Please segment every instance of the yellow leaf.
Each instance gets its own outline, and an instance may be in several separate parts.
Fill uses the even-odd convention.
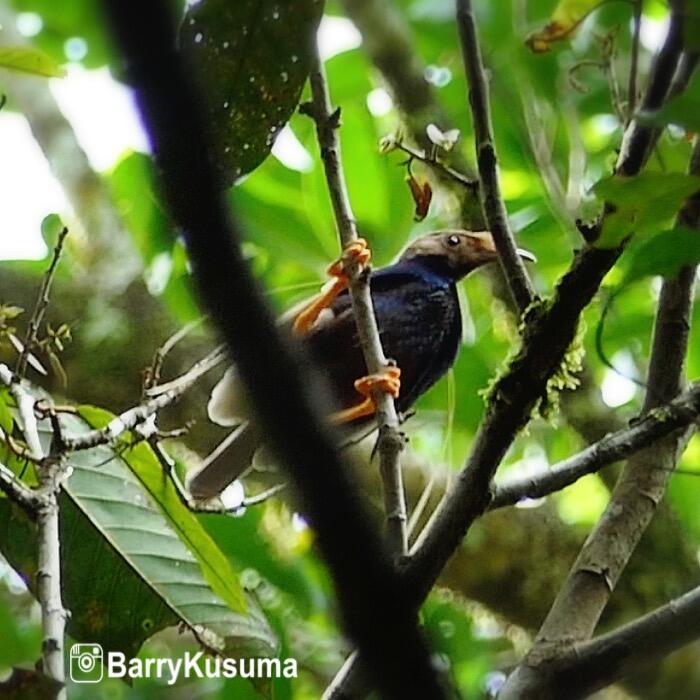
[[[0,47],[0,67],[44,77],[64,77],[65,71],[55,61],[42,51],[30,47],[16,46],[14,47]]]
[[[542,53],[550,50],[552,42],[563,40],[571,34],[585,18],[592,11],[600,4],[602,0],[561,0],[555,8],[547,25],[529,36],[526,40],[526,45],[535,53]]]

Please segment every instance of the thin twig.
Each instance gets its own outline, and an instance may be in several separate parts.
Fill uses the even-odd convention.
[[[219,365],[225,358],[224,350],[220,347],[212,351],[204,358],[196,363],[187,371],[183,375],[164,384],[151,387],[144,393],[151,398],[138,405],[129,409],[113,419],[108,425],[100,429],[95,429],[79,435],[71,436],[63,436],[64,452],[71,452],[93,448],[99,445],[111,444],[124,433],[143,425],[159,411],[175,402],[184,393],[195,384],[202,375]],[[182,434],[181,429],[177,433]]]
[[[288,487],[286,483],[279,483],[253,496],[245,498],[236,506],[231,508],[220,505],[204,505],[192,498],[183,484],[176,471],[175,462],[162,445],[159,432],[155,430],[147,434],[143,434],[143,438],[149,443],[162,467],[165,474],[171,479],[178,497],[183,505],[193,512],[204,514],[224,514],[235,513],[245,508],[260,505]]]
[[[56,269],[62,253],[64,241],[68,233],[68,229],[64,227],[59,234],[53,253],[50,265],[45,274],[35,306],[29,322],[23,348],[18,359],[15,372],[18,377],[23,377],[25,372],[28,359],[36,343],[40,325],[42,321],[50,300],[50,291]]]
[[[421,162],[437,170],[452,179],[456,183],[472,191],[476,191],[479,186],[479,181],[470,177],[450,166],[438,159],[435,150],[427,152],[421,149],[414,148],[406,143],[401,139],[397,137],[391,137],[391,147],[401,151],[409,155],[411,159]]]
[[[521,314],[536,296],[524,265],[520,257],[509,225],[507,212],[501,195],[495,146],[491,121],[486,73],[483,64],[471,0],[457,0],[457,18],[463,61],[469,84],[469,100],[473,119],[477,162],[481,181],[480,194],[484,216],[499,253],[499,259],[513,297]]]
[[[219,346],[213,350],[201,360],[197,362],[186,372],[178,377],[167,382],[150,387],[144,392],[147,397],[154,398],[166,393],[183,391],[191,386],[197,379],[221,364],[226,360],[226,354],[223,346]]]
[[[111,444],[126,432],[144,424],[160,410],[172,404],[188,389],[192,386],[198,377],[180,383],[167,392],[161,393],[145,402],[126,411],[113,419],[104,427],[100,429],[95,429],[76,436],[64,436],[65,451],[71,452],[89,449],[101,445]]]
[[[337,132],[339,111],[333,111],[323,65],[317,50],[310,75],[312,97],[310,113],[316,124],[317,135],[341,245],[343,249],[358,238],[357,227],[352,212],[341,162],[340,146]],[[373,396],[377,410],[377,423],[379,434],[377,444],[384,490],[384,497],[388,540],[390,549],[397,557],[407,553],[407,537],[406,530],[407,514],[400,460],[400,455],[404,442],[393,398],[386,393],[377,390]],[[383,371],[389,364],[382,348],[371,296],[369,278],[355,267],[348,271],[350,279],[350,291],[360,344],[368,372],[373,374]]]
[[[35,400],[33,396],[26,391],[20,381],[13,381],[10,386],[10,391],[14,398],[17,406],[21,427],[31,458],[36,461],[40,461],[44,455],[43,449],[40,442],[36,417],[34,413],[34,406]]]
[[[174,347],[182,340],[193,330],[200,326],[207,318],[201,317],[187,324],[181,328],[172,335],[156,350],[150,367],[146,370],[144,378],[144,393],[158,384],[164,360]]]
[[[431,144],[426,132],[426,125],[434,122],[444,133],[455,127],[437,97],[435,88],[426,77],[429,66],[425,65],[416,51],[416,39],[404,12],[392,0],[342,0],[346,13],[362,34],[363,49],[382,75],[400,113],[410,138],[422,149],[429,153]],[[442,187],[454,195],[460,203],[460,227],[478,232],[486,227],[477,194],[474,188],[467,187],[436,167],[437,178]],[[474,169],[458,147],[451,152],[450,161],[457,171],[465,174],[470,181],[475,179]]]
[[[36,493],[24,485],[17,477],[11,469],[0,462],[0,489],[7,495],[9,499],[23,508],[30,516],[34,517],[36,513],[37,503]]]

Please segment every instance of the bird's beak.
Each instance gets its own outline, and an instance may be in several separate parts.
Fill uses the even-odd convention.
[[[492,236],[489,232],[480,232],[478,233],[471,233],[472,238],[476,238],[480,241],[482,250],[486,251],[496,257],[497,255],[497,248],[494,240]],[[516,252],[523,259],[533,262],[537,262],[535,255],[529,251],[521,248],[517,248]]]
[[[537,259],[535,255],[529,251],[518,247],[517,252],[519,256],[525,260],[532,262],[537,262]]]

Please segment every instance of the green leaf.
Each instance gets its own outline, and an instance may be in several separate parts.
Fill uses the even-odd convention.
[[[686,90],[681,94],[671,98],[660,110],[650,113],[642,113],[638,116],[642,121],[661,126],[672,124],[678,125],[691,132],[700,132],[700,76],[695,74]]]
[[[146,264],[150,265],[158,254],[171,252],[175,238],[173,228],[159,200],[155,181],[154,165],[150,157],[141,153],[130,153],[120,160],[109,176],[109,183],[114,203],[135,244]]]
[[[65,225],[59,215],[54,213],[48,215],[42,220],[41,227],[41,235],[48,249],[48,255],[50,256],[58,242],[59,236]]]
[[[592,188],[598,198],[613,207],[613,211],[606,215],[601,235],[595,245],[601,248],[610,248],[615,247],[632,234],[653,233],[664,227],[676,213],[685,199],[700,189],[700,177],[677,173],[643,173],[634,177],[627,177],[616,175],[601,180]]]
[[[31,47],[19,46],[13,47],[0,47],[0,67],[16,71],[43,77],[64,77],[65,71],[44,52]]]
[[[201,524],[194,513],[181,501],[171,480],[165,477],[160,463],[148,444],[138,443],[123,452],[121,456],[158,505],[172,527],[198,560],[203,573],[213,591],[233,610],[240,612],[246,612],[246,601],[237,577],[228,560],[218,548]],[[103,428],[116,417],[111,413],[93,406],[80,406],[78,410],[81,417],[93,428]]]
[[[70,495],[64,492],[60,498],[61,549],[65,562],[71,563],[62,567],[62,589],[64,606],[72,612],[68,625],[68,633],[78,641],[100,643],[105,649],[119,651],[131,656],[135,655],[144,640],[165,627],[176,625],[181,618],[144,578],[145,571],[141,567],[133,568],[127,558],[119,550],[119,543],[111,544]],[[0,498],[0,546],[3,555],[33,591],[36,576],[36,529],[25,513],[4,498]]]
[[[259,165],[268,155],[278,133],[294,112],[310,67],[310,50],[323,9],[323,0],[299,0],[293,3],[284,3],[277,0],[203,0],[188,9],[183,22],[180,37],[183,48],[189,53],[204,90],[215,149],[213,157],[227,186]]]
[[[629,263],[624,279],[624,284],[628,284],[646,276],[659,275],[666,277],[671,277],[678,273],[683,266],[700,264],[700,232],[682,227],[661,232],[647,239],[638,247],[631,252]]]
[[[13,403],[8,389],[4,388],[0,390],[0,427],[8,436],[12,433],[14,421],[13,415],[10,409],[11,402]]]
[[[69,462],[73,470],[61,494],[61,542],[64,555],[63,588],[66,606],[73,611],[68,631],[76,640],[101,643],[105,647],[134,656],[143,641],[157,631],[180,622],[193,629],[203,642],[227,655],[274,655],[277,641],[254,599],[246,600],[247,612],[243,612],[242,594],[236,574],[193,514],[168,506],[170,515],[180,519],[172,525],[133,471],[137,471],[156,493],[162,493],[152,481],[165,478],[145,445],[126,451],[125,458],[111,447],[101,446],[72,454]],[[36,528],[23,512],[4,498],[0,498],[0,546],[2,553],[32,588],[36,577]],[[76,435],[89,429],[80,417],[66,414],[61,417],[65,433]],[[47,447],[52,434],[45,420],[40,425],[42,440]],[[108,414],[95,409],[85,411],[101,423]],[[18,473],[25,467],[10,456],[6,463]],[[200,556],[210,557],[205,567]],[[212,585],[207,577],[218,579]]]

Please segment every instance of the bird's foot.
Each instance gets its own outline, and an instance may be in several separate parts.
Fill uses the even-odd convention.
[[[366,267],[371,257],[371,251],[365,239],[359,238],[346,246],[341,257],[327,268],[327,274],[331,277],[322,288],[319,294],[312,299],[306,307],[300,311],[294,322],[293,329],[295,333],[304,334],[310,330],[322,311],[330,306],[335,299],[349,285],[349,278],[346,271],[348,266],[355,264],[362,268]]]
[[[376,406],[373,396],[375,392],[381,392],[389,394],[395,399],[399,396],[401,383],[400,378],[401,371],[399,367],[389,365],[380,372],[365,376],[355,381],[354,385],[356,390],[365,397],[364,401],[356,406],[334,413],[331,420],[337,424],[347,423],[365,417],[372,415],[376,412]]]

